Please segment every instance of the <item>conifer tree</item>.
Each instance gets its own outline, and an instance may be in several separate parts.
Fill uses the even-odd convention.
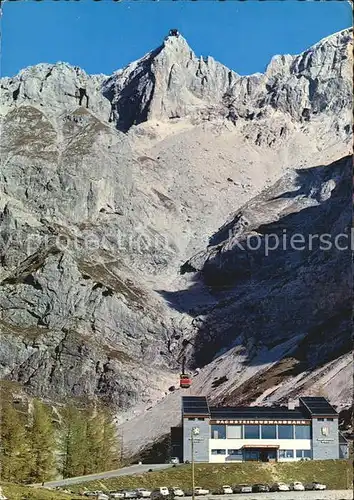
[[[118,448],[117,433],[111,415],[108,410],[100,408],[102,409],[95,409],[88,420],[87,433],[87,441],[90,455],[95,459],[92,462],[93,472],[106,471],[118,466],[118,455],[119,457]]]
[[[1,451],[0,455],[1,467],[1,479],[4,481],[23,482],[28,480],[31,467],[32,459],[28,442],[28,432],[26,428],[27,420],[27,416],[22,414],[13,407],[12,403],[8,402],[3,402],[1,406],[1,440],[0,447]]]
[[[110,470],[118,467],[119,463],[119,448],[117,436],[117,431],[113,422],[111,414],[107,411],[103,411],[103,437],[101,451],[101,461],[100,466],[103,468],[100,470]]]
[[[86,412],[86,436],[87,456],[87,460],[85,466],[86,474],[90,474],[97,471],[101,469],[100,468],[99,458],[101,454],[102,441],[103,437],[103,422],[100,414],[95,409],[91,409]]]
[[[81,411],[70,404],[64,411],[64,423],[61,442],[61,446],[63,457],[62,472],[64,477],[69,477],[81,475],[85,474],[86,464],[88,459],[87,454],[86,429],[86,421]]]
[[[32,424],[30,428],[30,446],[32,458],[31,480],[34,482],[41,482],[52,479],[55,469],[55,453],[56,445],[55,432],[50,413],[44,404],[38,400],[34,400],[33,407],[33,411]]]
[[[84,410],[80,410],[72,406],[68,406],[65,411],[65,421],[64,430],[62,434],[62,440],[63,464],[62,471],[64,477],[68,477],[105,471],[117,467],[119,460],[118,446],[116,432],[111,416],[108,411],[96,408],[91,408]]]

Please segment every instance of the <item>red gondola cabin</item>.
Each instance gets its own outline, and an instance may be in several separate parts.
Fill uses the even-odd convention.
[[[192,382],[190,377],[188,375],[182,374],[180,376],[180,388],[188,388],[190,387]]]

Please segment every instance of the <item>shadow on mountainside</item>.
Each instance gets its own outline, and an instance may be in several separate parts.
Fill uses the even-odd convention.
[[[351,350],[351,306],[352,289],[350,235],[352,212],[352,159],[348,156],[328,165],[296,171],[294,190],[290,190],[286,176],[241,208],[228,223],[212,236],[210,246],[181,267],[181,273],[194,272],[194,283],[186,290],[175,292],[159,291],[170,306],[191,316],[196,329],[192,365],[203,366],[233,347],[240,346],[246,352],[245,365],[259,364],[266,360],[258,355],[264,351],[268,362],[278,362],[284,355],[284,351],[276,346],[294,343],[291,354],[295,361],[284,371],[294,375],[320,366]],[[281,242],[285,233],[289,243],[291,236],[301,234],[305,242],[303,251],[284,244],[266,253],[266,242],[270,235],[276,235]],[[257,250],[245,249],[247,238],[254,244],[256,237],[261,243]],[[327,249],[318,236],[327,234],[332,247]],[[204,295],[209,294],[210,303],[197,302]],[[247,225],[237,226],[238,222],[246,217]],[[307,245],[312,235],[319,235],[312,239],[312,249]]]
[[[114,116],[117,130],[125,133],[133,126],[147,121],[149,111],[154,94],[156,81],[155,76],[152,70],[152,63],[155,57],[162,51],[164,46],[162,45],[141,60],[141,65],[137,67],[136,71],[131,73],[118,93],[116,94],[114,86],[115,82],[115,75],[109,78],[105,84],[103,94],[111,103],[111,113],[110,122]]]

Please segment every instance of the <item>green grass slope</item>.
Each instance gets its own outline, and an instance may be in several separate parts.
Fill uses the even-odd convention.
[[[326,483],[328,489],[347,489],[352,487],[352,469],[350,460],[327,460],[325,461],[309,461],[286,463],[258,463],[254,462],[229,464],[195,464],[195,484],[212,490],[216,490],[225,484],[234,485],[240,483],[272,483],[278,481],[290,482],[295,481],[310,482],[316,480]],[[191,489],[191,465],[181,465],[169,469],[137,475],[123,476],[112,479],[91,482],[70,486],[73,491],[116,489],[144,487],[153,488],[160,486],[178,486],[186,490]]]
[[[72,494],[66,494],[63,492],[56,491],[52,491],[42,488],[38,488],[21,485],[6,483],[1,483],[1,486],[6,497],[10,500],[73,500],[83,498]]]

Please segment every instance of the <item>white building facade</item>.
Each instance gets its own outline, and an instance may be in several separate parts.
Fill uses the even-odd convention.
[[[223,463],[250,461],[261,461],[265,462],[278,461],[282,462],[317,459],[333,459],[340,458],[339,434],[338,429],[338,414],[325,398],[300,398],[298,407],[209,407],[206,397],[187,396],[182,398],[182,411],[181,448],[175,443],[176,454],[183,462],[192,460],[192,438],[194,460],[198,462]],[[192,436],[195,427],[199,432]]]
[[[209,441],[209,462],[216,463],[253,460],[262,461],[291,461],[312,458],[311,425],[307,420],[246,420],[242,421],[226,420],[218,420],[210,425],[211,435]]]

